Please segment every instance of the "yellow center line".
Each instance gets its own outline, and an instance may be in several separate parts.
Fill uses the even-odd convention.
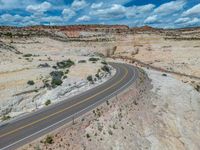
[[[61,113],[73,107],[83,103],[93,98],[98,95],[99,95],[109,89],[110,89],[121,82],[122,81],[124,80],[128,73],[127,67],[126,69],[123,65],[122,67],[124,68],[125,72],[125,74],[121,79],[111,86],[110,86],[107,88],[89,97],[84,100],[74,104],[61,110],[56,112],[52,114],[42,118],[33,122],[23,126],[11,131],[4,134],[0,136],[1,139],[3,137],[14,133],[25,128],[33,125],[37,123],[47,119],[51,117]]]

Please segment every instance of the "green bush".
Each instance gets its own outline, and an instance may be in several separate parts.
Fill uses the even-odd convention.
[[[45,103],[46,107],[47,106],[51,104],[51,100],[47,100]]]
[[[86,63],[86,60],[79,60],[78,63]]]
[[[93,79],[91,75],[87,77],[87,79],[88,81],[93,83]]]
[[[91,61],[95,62],[99,60],[99,58],[89,58],[89,61]]]
[[[107,65],[107,62],[103,61],[101,63],[105,65]]]
[[[99,80],[100,78],[99,74],[95,74],[95,78],[96,76]]]
[[[90,135],[88,134],[85,135],[87,136],[85,137],[90,138]]]
[[[51,75],[53,79],[61,79],[64,74],[63,71],[53,71],[49,74]]]
[[[13,36],[11,32],[8,32],[4,34],[7,36],[12,37]]]
[[[57,62],[57,66],[62,69],[66,68],[70,68],[71,66],[75,64],[72,60],[68,59],[69,60],[60,61],[62,62]]]
[[[33,55],[31,54],[24,54],[23,57],[31,57]]]
[[[46,138],[44,143],[52,144],[53,142],[53,138],[52,137],[48,135]]]
[[[64,77],[63,75],[63,79],[66,79],[67,78],[66,74]]]
[[[61,79],[53,78],[51,84],[53,88],[57,87],[58,86],[63,84],[61,83],[63,83]]]
[[[63,71],[53,71],[49,74],[52,76],[51,86],[54,88],[62,84],[63,83],[62,80],[61,80],[64,74]]]
[[[69,72],[68,68],[65,72],[65,74],[68,74]]]
[[[106,72],[110,73],[110,70],[108,66],[106,65],[104,65],[101,69]]]
[[[52,66],[53,69],[57,69],[57,66]]]
[[[34,85],[36,83],[32,80],[30,80],[26,83],[29,85]]]
[[[45,64],[39,64],[38,67],[43,68],[47,68],[51,66],[47,63],[43,63]]]
[[[2,121],[9,120],[11,117],[8,115],[3,115],[3,117],[1,119]]]

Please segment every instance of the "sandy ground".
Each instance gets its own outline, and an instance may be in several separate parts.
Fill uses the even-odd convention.
[[[200,76],[200,48],[199,50],[200,44],[198,40],[189,41],[185,40],[177,41],[179,40],[169,40],[163,39],[166,37],[156,34],[135,34],[137,35],[126,37],[122,37],[122,39],[126,38],[127,40],[124,42],[119,43],[119,47],[115,53],[115,55],[125,56],[129,56],[130,57],[132,53],[132,57],[148,64],[150,64],[153,66],[160,67],[167,70],[172,70],[178,72],[184,73],[189,75]],[[129,47],[125,46],[125,48],[124,45],[129,45]],[[128,48],[131,47],[133,48]]]

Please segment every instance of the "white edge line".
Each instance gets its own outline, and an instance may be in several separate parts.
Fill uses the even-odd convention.
[[[42,132],[49,129],[50,128],[58,124],[63,122],[72,117],[76,114],[80,113],[89,108],[97,104],[98,103],[99,103],[110,97],[114,94],[121,90],[125,87],[131,82],[132,82],[132,81],[135,77],[135,72],[134,70],[134,75],[129,82],[128,82],[120,88],[112,93],[113,94],[108,95],[102,99],[96,102],[91,105],[90,105],[83,109],[79,111],[72,115],[71,115],[64,119],[59,121],[60,122],[57,122],[49,126],[34,133],[26,137],[11,144],[7,146],[2,148],[1,150],[5,150],[10,147],[24,140],[29,138]]]

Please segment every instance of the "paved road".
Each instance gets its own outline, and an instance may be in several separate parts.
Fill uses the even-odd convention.
[[[8,122],[0,126],[0,150],[10,150],[15,149],[37,138],[38,137],[43,135],[61,126],[68,122],[69,122],[90,110],[94,108],[103,102],[116,95],[120,92],[126,88],[137,79],[138,75],[137,69],[132,66],[125,64],[113,63],[109,63],[117,70],[115,75],[111,79],[104,83],[94,88],[83,93],[56,104],[47,107],[25,116],[19,119]]]

